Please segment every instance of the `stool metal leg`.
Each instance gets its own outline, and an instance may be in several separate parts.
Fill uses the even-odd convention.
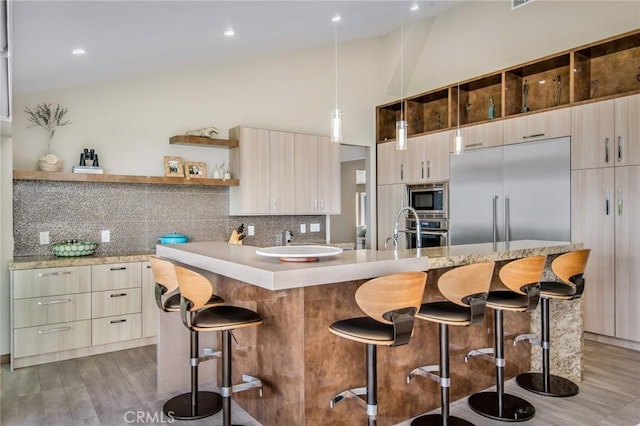
[[[497,308],[494,312],[494,328],[496,376],[496,391],[476,393],[468,397],[468,403],[472,410],[483,416],[502,421],[515,422],[527,421],[535,416],[535,408],[530,403],[523,399],[513,395],[504,393],[504,369],[505,365],[504,348],[503,311]]]
[[[412,421],[411,426],[473,426],[473,423],[458,417],[450,416],[449,412],[450,396],[450,381],[448,325],[443,323],[439,323],[440,347],[440,355],[439,376],[438,381],[441,387],[441,414],[429,414],[417,417]]]
[[[541,305],[541,311],[542,341],[541,341],[543,360],[542,373],[529,372],[521,374],[516,377],[516,383],[521,387],[529,391],[546,396],[561,397],[567,397],[576,395],[580,392],[578,386],[570,380],[554,375],[550,375],[550,305],[549,298],[542,298]]]
[[[367,404],[368,426],[376,426],[377,406],[377,347],[371,344],[367,344],[366,362],[367,366]]]
[[[222,398],[220,394],[214,392],[204,391],[198,391],[198,369],[199,345],[198,332],[190,331],[190,339],[191,389],[189,393],[184,393],[176,396],[167,401],[163,407],[163,411],[168,417],[180,420],[194,420],[204,418],[212,415],[218,412],[222,409]]]

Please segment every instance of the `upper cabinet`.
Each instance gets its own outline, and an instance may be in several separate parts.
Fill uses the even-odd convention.
[[[550,111],[534,114],[530,114],[505,120],[503,124],[503,144],[509,144],[534,141],[559,137],[570,136],[571,128],[571,113],[570,109],[566,108],[558,111]]]
[[[599,102],[576,106],[571,108],[572,138],[572,169],[580,169],[632,165],[640,164],[640,112],[640,95],[633,95]]]
[[[245,178],[247,182],[230,190],[230,215],[280,215],[303,214],[340,214],[340,169],[339,144],[330,143],[328,137],[323,137],[244,127],[237,127],[230,130],[230,137],[239,140],[239,146],[230,150],[230,171],[232,175]]]
[[[410,137],[461,127],[465,138],[467,133],[471,134],[473,140],[477,135],[467,126],[487,123],[497,120],[532,116],[508,127],[506,123],[513,120],[505,120],[505,143],[513,143],[559,136],[565,136],[569,134],[563,126],[569,125],[569,121],[556,123],[550,122],[548,116],[532,117],[538,113],[590,102],[640,93],[640,29],[621,35],[481,76],[408,97],[403,102],[397,101],[377,107],[377,143],[395,140],[395,122],[400,119],[403,104]],[[498,142],[473,141],[468,143],[465,139],[465,148],[473,149]],[[543,128],[539,128],[542,121],[546,121]],[[471,146],[476,143],[484,144]]]
[[[463,137],[464,151],[498,146],[503,145],[503,125],[504,121],[495,121],[466,127],[461,130]],[[452,134],[450,138],[450,152],[454,152],[454,138]]]

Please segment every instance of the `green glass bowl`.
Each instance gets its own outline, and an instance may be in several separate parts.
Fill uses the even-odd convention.
[[[63,242],[54,244],[51,247],[54,255],[60,257],[73,257],[86,256],[94,254],[98,244],[95,242],[81,242],[71,243]]]

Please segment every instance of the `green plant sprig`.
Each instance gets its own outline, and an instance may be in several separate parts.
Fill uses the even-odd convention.
[[[41,127],[47,131],[50,139],[52,139],[57,128],[72,123],[68,120],[64,121],[64,117],[68,112],[68,108],[57,104],[54,110],[51,103],[43,103],[36,106],[34,111],[27,107],[24,110],[27,115],[27,121],[31,123],[28,127]]]

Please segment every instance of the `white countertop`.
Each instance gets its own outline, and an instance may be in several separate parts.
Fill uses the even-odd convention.
[[[264,257],[256,254],[257,247],[230,244],[222,242],[196,242],[174,245],[158,245],[155,250],[158,256],[169,258],[178,262],[271,290],[279,290],[372,278],[398,272],[415,271],[422,271],[490,260],[508,260],[536,254],[556,254],[578,249],[582,245],[553,241],[516,241],[510,243],[508,251],[504,249],[504,243],[498,244],[498,250],[494,252],[492,243],[423,249],[418,254],[416,250],[394,251],[359,250],[345,251],[339,255],[320,259],[315,262],[283,262],[276,258]]]

